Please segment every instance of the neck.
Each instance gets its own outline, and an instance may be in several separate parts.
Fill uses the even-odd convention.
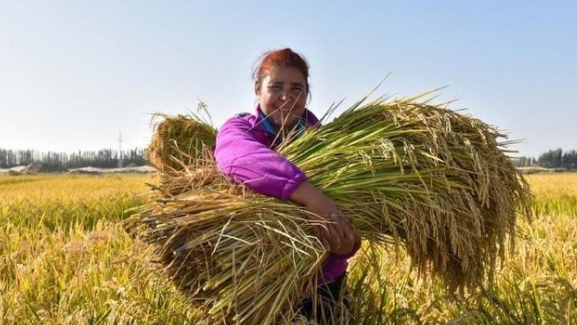
[[[285,135],[285,133],[289,133],[291,131],[295,128],[299,121],[300,120],[298,120],[291,124],[286,124],[280,125],[276,123],[271,119],[267,119],[274,128],[277,133],[279,132],[283,132],[281,134]]]

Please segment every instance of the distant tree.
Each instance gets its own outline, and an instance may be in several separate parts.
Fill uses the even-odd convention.
[[[3,149],[0,149],[0,168],[6,168],[8,167],[7,162],[7,150]]]
[[[102,149],[95,151],[80,151],[71,153],[57,152],[41,152],[33,150],[10,150],[0,148],[0,168],[9,168],[21,165],[27,165],[35,161],[41,161],[49,170],[61,170],[69,168],[76,168],[92,166],[93,167],[108,168],[117,167],[121,154],[125,164],[132,164],[141,166],[146,164],[145,153],[143,149],[137,148],[126,150],[121,152],[111,149]]]
[[[547,152],[540,155],[538,160],[540,165],[543,167],[550,168],[557,168],[561,167],[562,163],[563,152],[561,148],[559,148],[555,150],[550,150]]]
[[[570,150],[572,151],[565,152],[562,157],[562,167],[569,169],[576,169],[577,167],[577,152],[574,150]]]
[[[526,157],[524,156],[523,156],[513,159],[513,165],[516,167],[525,167],[526,161]]]

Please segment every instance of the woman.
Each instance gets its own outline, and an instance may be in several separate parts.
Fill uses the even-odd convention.
[[[346,275],[347,261],[359,248],[360,240],[354,228],[339,210],[335,202],[309,183],[304,173],[295,165],[277,153],[275,149],[287,136],[290,132],[302,133],[306,127],[320,124],[318,120],[306,107],[307,99],[311,93],[308,81],[309,69],[305,59],[288,48],[265,53],[254,73],[255,90],[258,100],[255,114],[242,114],[227,120],[218,132],[215,153],[218,168],[235,183],[242,184],[257,192],[284,200],[290,200],[305,206],[308,211],[313,213],[312,218],[321,218],[331,221],[326,227],[318,227],[314,230],[316,236],[331,255],[323,267],[323,283],[317,288],[320,295],[334,302],[338,297]],[[301,312],[309,318],[312,313],[312,302],[306,301],[301,308]]]

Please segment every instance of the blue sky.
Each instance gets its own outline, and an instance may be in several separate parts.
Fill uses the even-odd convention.
[[[311,64],[312,110],[320,116],[332,103],[345,99],[342,109],[365,95],[387,74],[392,73],[377,93],[399,96],[413,95],[433,88],[449,86],[440,92],[440,100],[459,99],[451,108],[462,109],[524,141],[514,147],[522,154],[535,156],[551,148],[577,149],[577,49],[577,1],[491,1],[475,2],[453,1],[300,1],[18,1],[0,0],[0,148],[69,151],[117,147],[119,130],[124,136],[123,148],[146,146],[151,136],[150,119],[153,112],[176,114],[194,110],[199,100],[206,102],[215,123],[219,125],[235,113],[252,110],[255,103],[251,73],[255,61],[264,51],[287,46],[303,54]]]

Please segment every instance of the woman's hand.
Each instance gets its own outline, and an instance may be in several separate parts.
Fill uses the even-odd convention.
[[[310,218],[313,220],[323,221],[322,225],[314,226],[313,230],[316,236],[327,250],[336,255],[347,255],[351,253],[360,240],[353,226],[337,207],[335,202],[313,186],[307,182],[303,182],[292,194],[290,198],[294,201],[303,204],[309,212],[311,212]]]

